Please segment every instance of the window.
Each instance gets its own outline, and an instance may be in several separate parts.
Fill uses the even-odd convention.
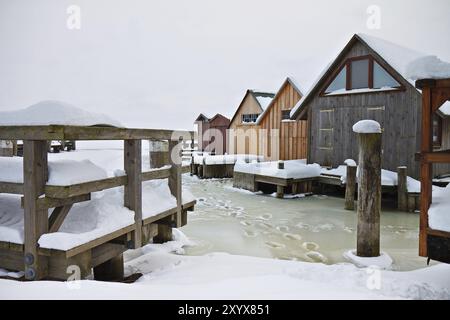
[[[323,93],[340,93],[351,90],[360,89],[400,88],[401,87],[400,83],[393,78],[384,68],[375,61],[372,56],[361,56],[347,59],[338,73],[325,89]]]
[[[242,117],[242,121],[243,123],[247,123],[256,122],[257,118],[258,118],[259,114],[243,114]]]
[[[289,120],[290,118],[290,114],[291,110],[282,110],[282,117],[281,115],[282,120]]]
[[[382,67],[376,62],[374,62],[373,71],[373,88],[394,87],[400,87],[400,84]]]
[[[346,88],[346,68],[342,68],[342,69],[330,84],[325,92],[328,93],[333,92],[339,90],[345,90]]]
[[[360,60],[352,61],[351,64],[350,70],[351,72],[351,89],[354,89],[369,88],[369,59],[362,59],[364,60]]]
[[[439,116],[435,115],[434,114],[433,121],[433,145],[436,149],[437,148],[441,147],[442,137],[442,120]]]

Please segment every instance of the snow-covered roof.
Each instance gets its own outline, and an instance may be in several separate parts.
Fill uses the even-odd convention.
[[[274,93],[265,92],[253,90],[249,90],[250,92],[254,97],[255,98],[262,109],[264,111],[269,106],[275,95]]]
[[[297,82],[290,77],[287,77],[279,89],[276,94],[272,99],[269,104],[258,117],[256,121],[256,124],[259,124],[261,122],[265,115],[270,109],[272,105],[272,102],[274,102],[276,98],[283,88],[287,83],[290,83],[295,90],[302,96],[302,91],[300,91],[300,87]]]
[[[0,112],[0,125],[24,125],[74,125],[81,126],[104,125],[110,125],[118,127],[122,126],[119,122],[106,115],[92,112],[84,110],[64,102],[58,101],[48,100],[39,102],[24,109]]]
[[[436,56],[401,46],[392,42],[376,37],[369,35],[360,33],[354,35],[346,46],[327,66],[322,72],[302,99],[296,105],[291,112],[291,117],[295,117],[305,103],[318,85],[322,80],[327,72],[337,61],[341,55],[349,46],[353,41],[358,40],[372,49],[394,69],[407,81],[414,87],[415,80],[422,78],[450,78],[450,64],[441,60]]]

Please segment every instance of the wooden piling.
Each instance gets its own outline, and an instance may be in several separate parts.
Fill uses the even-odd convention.
[[[28,280],[36,280],[44,278],[48,271],[48,261],[38,255],[38,241],[41,235],[48,232],[48,214],[46,209],[39,208],[38,203],[39,197],[44,194],[46,182],[48,177],[47,160],[47,142],[44,140],[24,140],[24,147],[23,171],[24,185],[24,248],[25,278]]]
[[[142,170],[141,140],[124,140],[124,168],[129,181],[127,183],[124,187],[124,205],[135,212],[135,228],[133,240],[133,248],[137,248],[141,247],[142,241],[142,183],[141,174]]]
[[[182,149],[181,150],[182,141],[182,137],[178,140],[169,140],[169,162],[171,166],[169,179],[168,183],[171,193],[176,199],[177,205],[176,220],[176,227],[182,227],[182,187],[181,183],[182,161],[181,155]]]
[[[380,255],[380,222],[381,200],[381,159],[382,137],[381,133],[359,133],[359,160],[358,189],[358,195],[357,214],[358,218],[357,231],[357,256],[366,257],[375,257]]]
[[[347,166],[346,181],[345,200],[345,204],[344,208],[347,210],[354,210],[355,208],[355,201],[356,181],[356,177],[357,167],[355,166]]]
[[[93,268],[94,270],[94,279],[101,281],[122,281],[124,276],[124,267],[123,254],[121,254]]]
[[[407,167],[405,166],[401,166],[397,168],[397,177],[398,179],[397,188],[398,210],[406,212],[407,210],[408,212],[408,201],[407,180]]]

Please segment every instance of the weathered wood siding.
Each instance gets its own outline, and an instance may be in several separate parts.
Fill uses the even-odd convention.
[[[395,171],[398,166],[407,166],[409,174],[417,178],[419,174],[419,165],[415,160],[415,153],[419,150],[420,142],[421,96],[417,90],[402,79],[398,79],[406,89],[402,91],[395,91],[331,96],[323,97],[319,95],[320,89],[308,104],[308,120],[311,127],[309,138],[309,150],[308,161],[335,167],[343,163],[346,158],[358,159],[358,146],[356,134],[352,130],[353,124],[362,119],[372,119],[380,122],[383,129],[382,149],[383,147],[382,164],[383,168]],[[351,57],[370,54],[369,50],[358,41],[350,50],[344,59]],[[395,74],[391,67],[382,62],[378,61],[384,67]]]
[[[261,143],[260,151],[266,160],[286,160],[306,158],[307,150],[307,138],[306,121],[282,121],[282,110],[291,110],[300,99],[301,97],[295,88],[288,82],[286,82],[274,99],[270,108],[261,120],[260,125],[261,129],[260,134]],[[273,139],[278,136],[278,143],[274,143]],[[273,145],[278,150],[273,150],[270,146]],[[278,134],[275,133],[278,129]]]
[[[242,124],[242,114],[258,114],[262,113],[261,108],[255,98],[251,94],[247,93],[229,127],[228,138],[228,153],[233,154],[242,154],[246,153],[259,152],[259,140],[257,132],[259,126],[250,124]]]

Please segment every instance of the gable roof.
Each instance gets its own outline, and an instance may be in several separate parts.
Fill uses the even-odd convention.
[[[212,122],[218,118],[222,118],[228,121],[229,122],[230,120],[226,117],[219,113],[216,114],[216,115],[209,119],[209,122]]]
[[[209,118],[202,113],[201,112],[194,122],[201,121],[206,122],[210,120]]]
[[[414,77],[410,65],[417,61],[427,57],[434,57],[424,53],[401,46],[386,40],[364,34],[355,34],[337,56],[337,57],[328,64],[308,91],[296,105],[291,112],[291,119],[300,118],[304,116],[304,107],[321,85],[339,65],[340,62],[357,41],[367,48],[376,60],[380,60],[390,66],[396,74],[396,76],[403,79],[409,85],[415,88],[414,83]]]
[[[266,109],[261,113],[256,122],[256,124],[259,124],[272,107],[273,106],[275,101],[280,94],[286,85],[289,84],[294,88],[300,96],[301,97],[303,95],[297,83],[291,77],[287,77],[275,95]]]
[[[245,94],[241,102],[236,110],[236,111],[230,121],[230,125],[233,122],[243,104],[243,103],[248,95],[251,95],[255,100],[260,108],[262,113],[265,109],[266,109],[274,97],[276,95],[273,93],[265,92],[248,89]]]

